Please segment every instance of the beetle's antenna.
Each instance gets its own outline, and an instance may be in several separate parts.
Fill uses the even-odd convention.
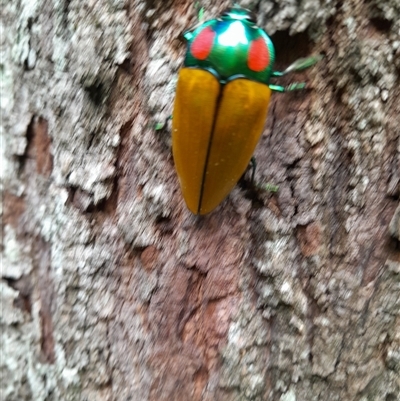
[[[197,12],[198,22],[198,23],[202,23],[204,19],[204,8],[199,1],[197,1],[194,6]]]

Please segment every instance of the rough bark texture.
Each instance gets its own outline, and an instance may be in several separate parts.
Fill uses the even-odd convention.
[[[240,1],[258,12],[259,24],[271,34],[278,52],[278,68],[313,52],[327,55],[316,67],[293,78],[309,82],[311,89],[303,93],[274,95],[264,135],[257,149],[258,166],[257,181],[279,184],[278,194],[248,192],[238,186],[217,211],[201,219],[190,214],[183,204],[172,162],[169,132],[155,132],[152,127],[171,113],[176,75],[185,50],[178,34],[196,22],[195,1],[81,0],[2,0],[1,87],[3,226],[1,301],[1,392],[3,400],[138,400],[396,401],[400,399],[400,188],[400,0]],[[206,19],[216,15],[230,3],[203,1]]]

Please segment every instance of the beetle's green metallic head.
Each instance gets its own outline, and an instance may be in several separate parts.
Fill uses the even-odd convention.
[[[233,20],[246,21],[253,25],[257,24],[256,23],[256,18],[255,14],[251,11],[247,9],[238,6],[234,6],[234,7],[229,8],[222,13],[220,17],[223,20]]]
[[[272,42],[266,33],[256,25],[254,14],[243,8],[236,6],[225,11],[219,18],[207,21],[184,35],[188,42],[188,47],[184,65],[188,67],[195,67],[208,70],[218,77],[221,83],[240,77],[245,77],[252,80],[268,84],[275,58],[275,52]]]

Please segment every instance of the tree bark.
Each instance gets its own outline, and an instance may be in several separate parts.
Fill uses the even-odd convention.
[[[186,50],[178,35],[198,21],[193,0],[166,1],[100,0],[85,2],[74,0],[2,0],[1,92],[3,224],[1,300],[1,392],[3,400],[133,400],[154,400],[399,401],[400,387],[400,0],[296,1],[239,1],[257,12],[259,25],[270,34],[277,50],[277,70],[300,57],[321,53],[326,56],[315,68],[279,82],[306,81],[310,88],[302,93],[274,94],[265,130],[255,154],[258,161],[257,182],[279,185],[277,194],[237,187],[214,213],[200,218],[191,214],[184,206],[173,165],[169,127],[160,133],[152,128],[171,114],[177,73]],[[231,3],[203,1],[206,19],[214,17]]]

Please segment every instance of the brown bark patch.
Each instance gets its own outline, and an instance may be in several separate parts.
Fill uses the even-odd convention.
[[[41,360],[52,365],[55,361],[55,342],[53,334],[52,307],[54,304],[54,291],[52,279],[50,275],[51,267],[51,250],[50,245],[41,238],[38,238],[34,245],[35,255],[35,264],[37,264],[40,305],[40,310],[39,314],[41,327]]]
[[[140,258],[143,265],[146,270],[153,270],[157,265],[159,254],[159,253],[158,249],[154,246],[150,246],[146,248],[145,248],[141,254]]]
[[[8,224],[17,229],[20,218],[26,210],[26,206],[25,199],[17,196],[7,191],[5,191],[3,195],[3,204],[4,208],[3,217],[3,227]]]
[[[232,315],[236,314],[237,308],[236,298],[227,298],[222,300],[210,302],[207,305],[201,306],[193,313],[186,323],[183,331],[182,338],[185,343],[189,342],[197,345],[198,349],[203,349],[208,368],[215,366],[218,358],[218,353],[220,344],[224,344],[229,327]]]
[[[209,375],[207,371],[203,368],[200,369],[195,373],[194,378],[194,385],[193,400],[201,400],[201,396],[209,378]]]
[[[27,136],[28,140],[28,144],[27,153],[28,157],[34,158],[36,161],[36,171],[40,174],[46,177],[49,177],[52,171],[53,165],[53,157],[51,153],[51,139],[48,133],[48,124],[47,120],[40,116],[34,116],[28,128]]]
[[[300,244],[300,248],[303,255],[307,257],[317,254],[321,244],[321,228],[319,224],[314,222],[306,226],[299,226],[297,234],[297,237]]]

